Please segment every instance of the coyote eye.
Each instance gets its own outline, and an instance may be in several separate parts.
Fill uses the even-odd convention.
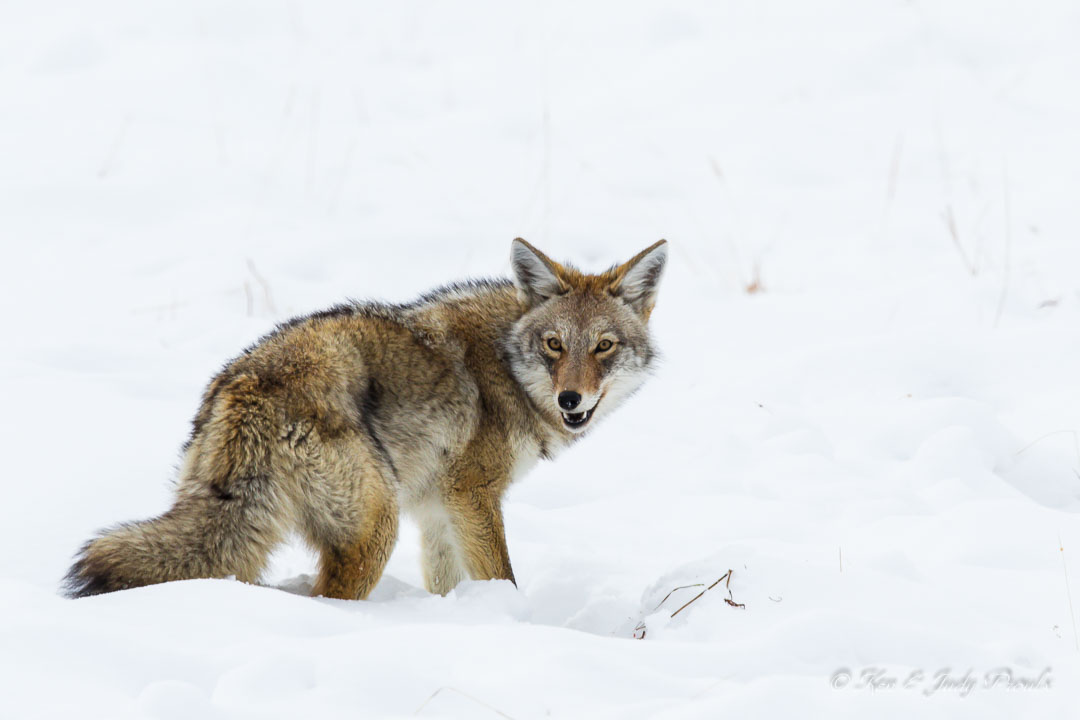
[[[559,339],[554,337],[550,337],[546,342],[548,348],[554,352],[560,352],[562,349],[562,345]]]
[[[598,353],[605,352],[611,349],[613,345],[612,341],[608,339],[602,339],[596,347],[594,351]]]

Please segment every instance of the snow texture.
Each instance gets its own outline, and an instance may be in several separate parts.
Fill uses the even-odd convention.
[[[5,312],[0,374],[3,471],[0,530],[0,718],[566,717],[570,718],[867,717],[1075,718],[1080,707],[1080,373],[1080,96],[1080,5],[1071,0],[610,3],[542,2],[38,2],[15,0],[0,11],[0,301]],[[510,240],[519,234],[554,256],[597,271],[667,237],[671,261],[651,324],[666,360],[644,390],[582,442],[514,485],[505,502],[511,556],[520,583],[468,582],[444,599],[421,590],[417,528],[408,523],[375,596],[364,603],[305,598],[315,559],[296,543],[278,553],[263,587],[200,579],[70,602],[56,593],[73,551],[98,528],[164,511],[178,453],[203,385],[221,364],[281,320],[358,296],[403,301],[450,279],[508,274]],[[986,687],[985,676],[1001,667],[1041,688]],[[933,689],[941,670],[975,687]],[[732,568],[732,576],[672,617],[694,595]]]

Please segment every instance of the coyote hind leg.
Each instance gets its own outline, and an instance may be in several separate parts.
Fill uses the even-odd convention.
[[[365,599],[378,583],[395,543],[398,523],[398,514],[396,503],[388,502],[386,498],[376,500],[369,498],[363,512],[362,525],[352,533],[333,540],[324,540],[320,545],[320,571],[312,595],[343,599]]]
[[[345,497],[335,493],[319,498],[310,515],[307,532],[308,540],[320,552],[320,568],[312,595],[343,599],[365,599],[379,581],[396,541],[399,517],[396,494],[377,462],[355,462],[351,463],[335,463],[336,477],[332,483]],[[360,458],[371,457],[361,450]],[[344,477],[350,470],[355,474],[351,477]]]

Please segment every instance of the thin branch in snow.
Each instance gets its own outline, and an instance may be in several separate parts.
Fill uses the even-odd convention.
[[[1070,617],[1074,632],[1074,643],[1077,650],[1080,651],[1080,636],[1077,632],[1076,616],[1073,608],[1073,604],[1068,576],[1067,565],[1064,554],[1063,544],[1059,533],[1059,551],[1061,552],[1066,588]]]
[[[698,594],[675,611],[670,617],[673,618],[683,610],[701,597],[707,592],[712,589],[723,580],[729,576],[732,570],[730,570],[722,576],[716,581]]]
[[[745,604],[734,602],[730,588],[730,580],[734,570],[729,570],[712,584],[678,609],[670,616],[673,618],[694,602],[703,596],[705,593],[714,588],[722,581],[727,580],[726,587],[729,597],[725,598],[725,602],[729,605],[734,607],[745,608]]]
[[[682,589],[686,589],[694,587],[704,587],[704,583],[696,583],[694,584],[680,586],[673,588],[654,609],[654,611],[659,609],[671,596],[675,592]]]
[[[899,132],[895,140],[892,152],[887,182],[886,193],[878,235],[883,238],[894,202],[898,184],[899,174],[903,152],[905,136],[903,132]]]
[[[729,569],[727,576],[727,581],[725,586],[728,591],[729,598],[725,598],[725,602],[731,606],[741,608],[745,608],[745,604],[734,602],[730,587],[730,582],[734,571]]]
[[[725,588],[728,592],[728,597],[723,599],[731,607],[745,608],[745,604],[734,601],[730,587],[731,578],[734,572],[730,568],[727,572],[672,613],[670,617],[673,618],[722,582],[726,580]],[[696,583],[673,588],[661,601],[654,610],[658,610],[676,591],[696,587],[703,587],[705,583]],[[642,621],[637,624],[633,631],[633,638],[638,639],[644,639],[647,632],[646,624]]]
[[[766,291],[765,290],[761,277],[760,261],[755,261],[753,268],[753,272],[751,282],[744,287],[746,294],[755,294]]]
[[[716,157],[708,154],[707,158],[711,170],[718,184],[728,206],[728,215],[734,228],[733,234],[725,234],[724,238],[727,242],[733,261],[732,266],[738,278],[740,286],[750,294],[760,289],[759,260],[755,261],[754,269],[755,273],[754,277],[748,282],[742,271],[743,266],[741,255],[735,236],[744,236],[737,209],[737,204],[734,198],[726,175]],[[752,291],[750,287],[756,287]]]
[[[501,711],[487,703],[457,688],[450,686],[442,686],[433,692],[413,714],[414,716],[419,714],[430,702],[444,690],[449,690],[455,692],[468,699],[490,710],[500,716],[509,720],[515,720],[513,717]]]
[[[98,177],[103,178],[107,177],[111,171],[116,158],[119,154],[133,119],[133,115],[129,113],[123,119],[121,125],[110,146],[106,156],[98,172]]]
[[[977,268],[975,264],[968,256],[961,243],[951,203],[947,204],[943,212],[943,218],[955,248],[960,255],[963,263],[965,267],[972,276],[977,276]]]
[[[259,284],[263,291],[264,300],[266,307],[272,315],[277,313],[273,300],[270,286],[266,279],[258,272],[253,261],[249,258],[247,262],[248,269],[254,278]],[[245,282],[245,287],[248,285]]]
[[[1043,440],[1058,434],[1062,434],[1067,433],[1072,435],[1074,443],[1074,451],[1076,456],[1078,467],[1080,467],[1080,434],[1075,430],[1067,429],[1052,431],[1041,436],[1032,441],[1015,453],[1015,456],[1022,454]]]
[[[945,207],[942,216],[954,245],[965,267],[973,277],[977,275],[977,247],[974,259],[969,258],[961,242],[952,205],[951,180],[951,171],[948,153],[946,149],[940,116],[936,110],[934,124],[938,150],[938,156],[945,198]]]

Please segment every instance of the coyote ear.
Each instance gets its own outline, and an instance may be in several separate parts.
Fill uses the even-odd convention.
[[[523,301],[530,306],[538,304],[556,295],[564,293],[568,288],[559,276],[560,266],[520,237],[512,241],[511,262],[516,286]]]
[[[655,304],[658,286],[666,264],[667,256],[667,240],[660,240],[637,255],[618,269],[617,279],[611,289],[613,294],[620,297],[647,320]]]

